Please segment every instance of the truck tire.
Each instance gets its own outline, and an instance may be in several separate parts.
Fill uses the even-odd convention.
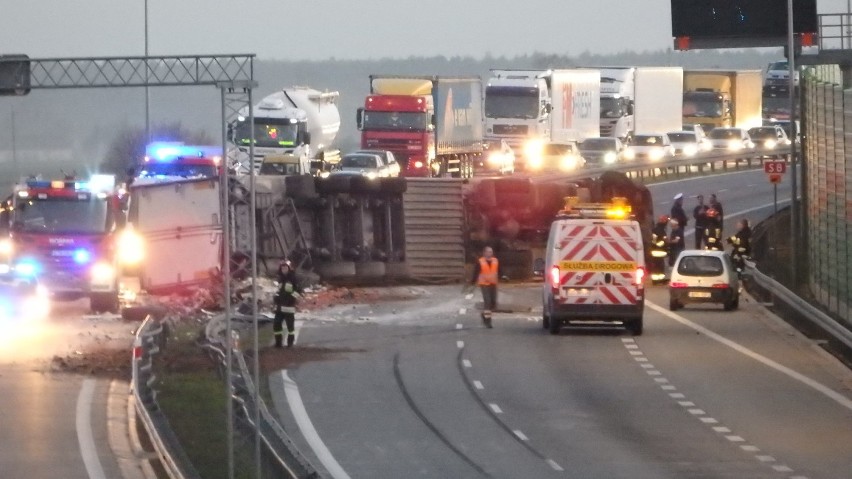
[[[628,329],[633,336],[639,336],[643,334],[643,317],[639,317],[634,319],[630,321],[627,325]]]
[[[118,295],[115,291],[111,293],[92,293],[90,296],[90,308],[93,313],[117,313],[119,310],[119,300]]]
[[[352,177],[347,175],[332,175],[326,178],[318,178],[316,181],[316,190],[322,195],[341,193],[349,193],[351,189],[351,181]]]
[[[296,199],[311,199],[317,197],[317,193],[315,177],[308,175],[294,175],[285,177],[285,190],[286,196]]]
[[[562,326],[563,324],[563,320],[559,318],[551,317],[548,326],[549,331],[551,335],[558,335],[561,331]]]
[[[394,177],[390,178],[380,178],[380,188],[382,193],[391,195],[402,194],[407,191],[407,183],[406,178],[402,177]]]
[[[379,178],[371,179],[365,176],[353,176],[350,181],[350,192],[354,194],[369,194],[378,193],[381,189],[381,182]]]

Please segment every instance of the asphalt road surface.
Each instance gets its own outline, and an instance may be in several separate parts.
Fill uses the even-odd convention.
[[[665,309],[667,294],[664,286],[649,289],[645,315],[645,335],[635,338],[619,331],[574,331],[552,336],[541,328],[539,286],[507,285],[501,289],[500,304],[513,312],[495,315],[495,329],[482,329],[475,306],[478,296],[464,297],[457,286],[427,288],[429,294],[410,302],[338,307],[323,314],[327,321],[306,321],[298,335],[297,348],[326,348],[340,352],[324,361],[304,363],[292,370],[272,373],[270,381],[275,406],[284,426],[308,457],[335,478],[561,478],[852,478],[852,372],[757,303],[744,298],[738,311],[724,313],[720,307],[689,307],[674,314]],[[726,228],[743,215],[756,222],[772,212],[771,189],[761,171],[653,185],[658,212],[667,212],[673,194],[717,193],[726,209]]]
[[[114,382],[53,371],[49,362],[52,357],[67,355],[117,336],[123,332],[128,337],[128,326],[100,317],[88,317],[84,314],[88,307],[86,300],[77,302],[56,304],[50,318],[34,324],[2,324],[4,332],[0,344],[0,478],[9,479],[50,478],[87,479],[123,478],[118,456],[129,454],[127,434],[127,382]],[[114,438],[123,434],[125,438],[113,447]]]

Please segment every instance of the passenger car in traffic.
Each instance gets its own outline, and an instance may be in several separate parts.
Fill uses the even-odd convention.
[[[583,140],[579,145],[580,155],[584,158],[588,166],[599,166],[612,165],[623,161],[623,155],[624,145],[619,138],[603,137],[594,137]]]
[[[359,150],[351,153],[360,154],[371,154],[380,156],[384,162],[388,167],[391,177],[398,177],[401,173],[401,166],[397,161],[392,151],[384,150]]]
[[[372,179],[379,178],[392,177],[391,171],[389,167],[380,156],[376,154],[358,153],[351,153],[343,156],[340,161],[336,170],[332,171],[330,175],[360,175]]]
[[[541,148],[529,149],[525,152],[526,160],[526,170],[530,172],[558,171],[569,172],[581,168],[586,164],[575,143],[545,143],[539,147]]]
[[[488,143],[483,155],[478,161],[475,170],[478,172],[491,172],[503,175],[514,173],[516,157],[514,151],[504,139],[497,142],[492,142]]]
[[[670,308],[673,312],[687,304],[696,303],[709,303],[722,304],[725,310],[729,311],[738,308],[739,302],[739,281],[736,269],[729,255],[723,251],[701,250],[684,250],[677,258],[671,272],[669,286]]]
[[[778,125],[755,127],[748,130],[749,135],[758,150],[767,153],[775,153],[777,154],[765,156],[783,157],[789,154],[789,148],[792,142],[788,138],[786,133],[782,127]]]
[[[0,321],[30,321],[43,319],[48,316],[50,309],[50,301],[48,292],[38,281],[36,276],[27,271],[20,271],[11,268],[7,265],[0,265]]]
[[[667,133],[673,147],[675,156],[686,157],[692,157],[709,149],[709,143],[705,140],[699,140],[698,135],[690,131],[678,131]]]
[[[633,137],[625,149],[624,154],[624,158],[629,161],[642,160],[659,161],[672,158],[674,155],[674,150],[667,134],[640,134]]]
[[[742,128],[732,127],[716,128],[708,133],[708,138],[714,150],[725,150],[733,152],[747,149],[751,149],[755,146],[746,130]]]

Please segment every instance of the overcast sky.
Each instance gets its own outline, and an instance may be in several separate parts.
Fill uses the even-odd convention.
[[[263,59],[356,59],[434,55],[513,55],[537,52],[565,54],[615,52],[625,50],[658,50],[670,47],[670,0],[256,0],[148,0],[150,53],[155,55],[231,53],[256,53]],[[0,7],[0,53],[24,53],[34,57],[73,56],[136,56],[144,53],[144,0],[2,0]],[[846,11],[846,0],[819,0],[820,12]]]

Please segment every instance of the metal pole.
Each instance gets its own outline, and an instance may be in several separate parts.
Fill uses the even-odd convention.
[[[144,54],[146,58],[145,63],[145,80],[146,84],[145,89],[145,134],[146,144],[151,142],[150,115],[150,96],[148,83],[149,81],[149,71],[148,58],[149,54],[148,25],[148,0],[144,0]]]
[[[252,140],[249,144],[250,170],[250,240],[251,248],[250,252],[251,268],[251,287],[252,309],[254,336],[254,395],[253,399],[255,407],[254,416],[256,478],[261,479],[261,451],[259,394],[260,382],[259,353],[259,331],[257,293],[257,276],[258,272],[257,261],[257,221],[256,174],[254,164],[254,120],[252,90],[247,90],[249,115],[248,119],[250,127],[249,132]]]
[[[13,183],[17,183],[20,177],[18,166],[16,144],[16,126],[15,111],[13,106],[11,109],[11,144],[12,150],[13,172]]]
[[[226,331],[225,341],[226,347],[226,378],[225,385],[227,444],[227,457],[228,479],[234,479],[234,412],[232,396],[233,385],[232,368],[233,370],[232,335],[231,273],[230,266],[231,255],[230,238],[230,211],[229,200],[230,192],[227,149],[227,107],[226,88],[221,88],[222,126],[222,155],[224,167],[220,180],[221,190],[220,194],[221,210],[223,256],[222,261],[223,291],[225,311]]]
[[[789,80],[788,84],[790,103],[790,129],[793,140],[790,157],[791,185],[791,284],[795,289],[797,284],[798,240],[799,230],[798,226],[797,171],[797,151],[795,140],[797,136],[796,119],[796,107],[795,80],[796,65],[793,7],[793,0],[787,0],[788,26],[788,64]]]

